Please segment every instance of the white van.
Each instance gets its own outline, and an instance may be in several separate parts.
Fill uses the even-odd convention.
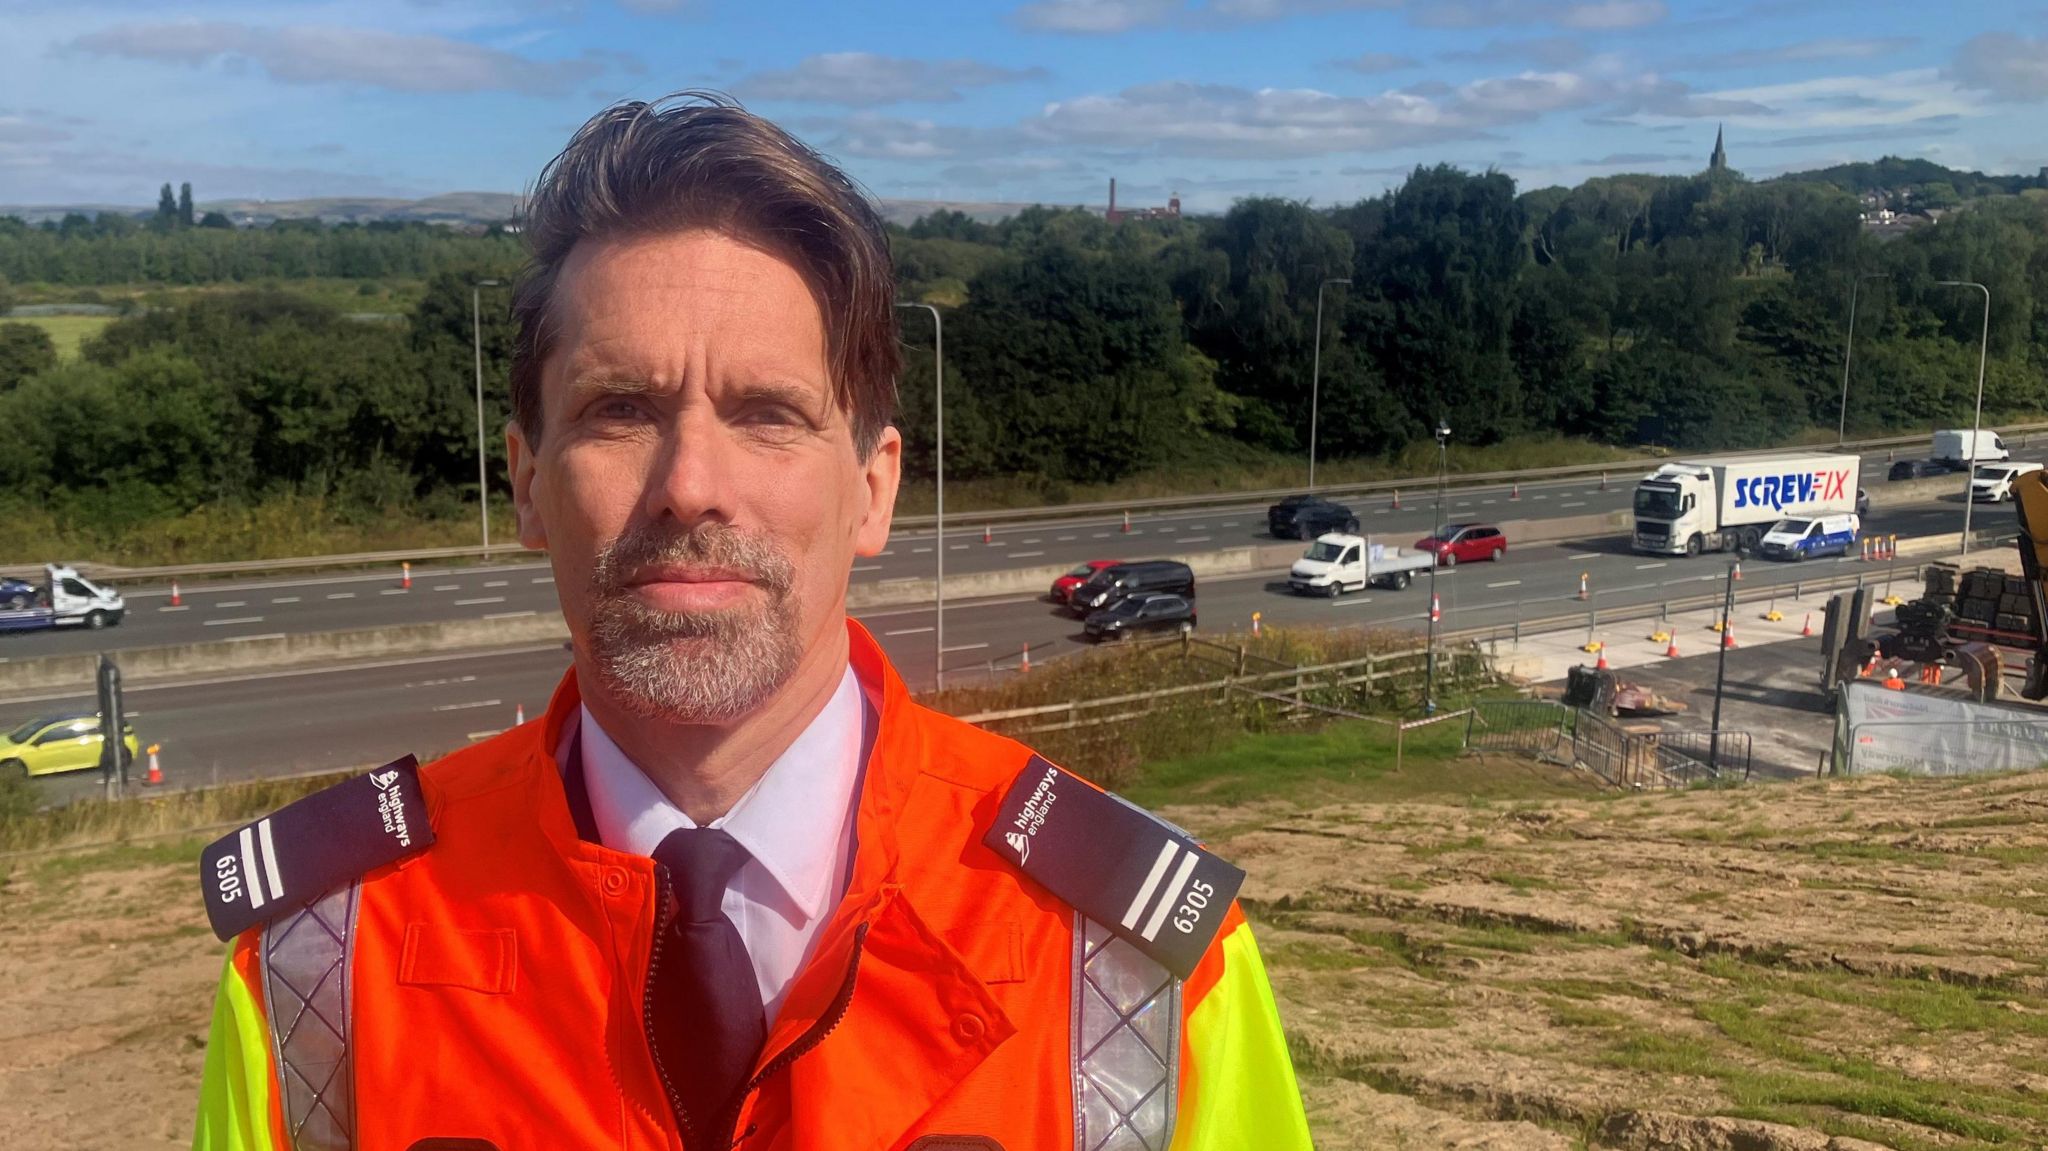
[[[1797,561],[1827,555],[1847,555],[1856,545],[1860,530],[1860,518],[1852,514],[1838,514],[1809,518],[1790,518],[1778,521],[1762,538],[1757,552],[1764,557]]]
[[[2044,464],[2031,462],[2008,463],[1979,465],[1971,476],[1970,491],[1972,500],[1982,502],[2002,502],[2012,500],[2012,482],[2021,475],[2043,469]]]
[[[1998,433],[1991,431],[1977,431],[1970,429],[1937,430],[1933,433],[1930,457],[1936,461],[1946,463],[1959,470],[1973,463],[2008,461],[2011,453]]]
[[[1435,561],[1431,554],[1373,543],[1362,537],[1340,533],[1328,533],[1317,538],[1290,570],[1288,585],[1296,594],[1335,597],[1345,592],[1378,585],[1401,589],[1407,587],[1418,572],[1427,571]]]

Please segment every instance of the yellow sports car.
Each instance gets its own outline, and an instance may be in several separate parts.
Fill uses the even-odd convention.
[[[103,739],[97,712],[70,712],[39,717],[21,725],[0,738],[0,775],[34,776],[94,768],[99,765]],[[132,724],[123,724],[123,763],[132,763],[139,752],[139,743]]]

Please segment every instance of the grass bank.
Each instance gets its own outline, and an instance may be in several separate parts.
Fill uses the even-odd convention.
[[[10,319],[5,322],[26,323],[42,329],[49,334],[55,345],[60,362],[70,362],[79,359],[80,344],[95,336],[115,318],[108,316],[78,315],[58,315]]]

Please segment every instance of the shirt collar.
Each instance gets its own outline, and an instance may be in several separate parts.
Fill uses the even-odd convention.
[[[733,808],[708,826],[724,829],[748,851],[807,920],[826,910],[841,853],[846,850],[863,755],[864,691],[850,665],[826,705]],[[615,849],[649,856],[670,831],[697,826],[609,738],[585,707],[577,736],[592,817],[602,843]]]

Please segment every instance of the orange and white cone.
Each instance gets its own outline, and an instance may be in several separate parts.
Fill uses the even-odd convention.
[[[1809,611],[1805,616],[1803,625],[1800,633],[1801,637],[1811,637],[1813,634],[1811,627],[1811,612]]]
[[[1734,640],[1733,631],[1732,620],[1727,623],[1722,632],[1722,649],[1734,649],[1738,646]]]
[[[1441,622],[1441,613],[1440,602],[1438,596],[1433,594],[1431,598],[1431,602],[1429,618],[1432,623]]]
[[[1395,511],[1401,510],[1401,503],[1398,489],[1396,488],[1392,493],[1390,508]]]
[[[992,530],[990,526],[985,523],[982,543],[987,544],[992,543]]]
[[[1518,481],[1512,488],[1510,498],[1511,501],[1519,501],[1521,498]]]
[[[515,726],[523,725],[526,721],[522,702],[515,704]]]
[[[1122,532],[1128,534],[1131,530],[1131,523],[1130,516],[1128,511],[1124,511],[1122,517]]]
[[[409,562],[402,562],[401,589],[410,589],[412,585],[412,580]]]
[[[1261,613],[1256,611],[1251,614],[1251,633],[1254,638],[1260,637],[1261,632]]]
[[[169,602],[171,606],[182,606],[182,600],[181,593],[178,581],[174,580],[172,582],[170,598]]]
[[[1031,665],[1028,644],[1025,644],[1022,649],[1019,667],[1020,673],[1029,673]]]
[[[1740,582],[1743,578],[1740,560],[1738,559],[1733,566],[1732,580]]]
[[[163,784],[164,778],[159,759],[160,744],[152,744],[147,748],[148,766],[145,784],[151,786],[157,786]]]
[[[1666,649],[1664,654],[1668,658],[1678,658],[1680,654],[1676,638],[1675,629],[1669,636]]]
[[[1603,645],[1598,654],[1595,666],[1596,670],[1609,670],[1609,664],[1605,655],[1605,650]]]
[[[1589,573],[1582,573],[1579,582],[1579,586],[1577,597],[1580,601],[1585,601],[1589,599],[1589,588],[1588,583],[1589,577]]]

